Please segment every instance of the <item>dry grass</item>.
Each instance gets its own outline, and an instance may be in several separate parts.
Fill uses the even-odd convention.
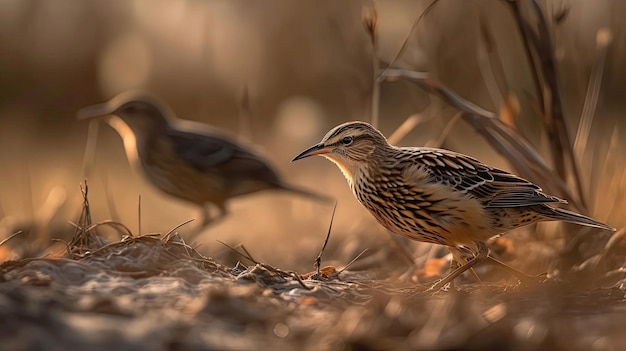
[[[112,221],[92,223],[88,198],[88,187],[82,187],[83,208],[70,241],[57,253],[6,261],[0,267],[0,297],[3,345],[12,349],[28,349],[42,345],[49,349],[76,347],[99,349],[127,347],[135,349],[175,348],[190,349],[287,349],[323,350],[339,349],[398,350],[421,349],[585,349],[601,342],[615,348],[623,341],[624,335],[607,327],[626,322],[622,312],[625,279],[618,257],[624,257],[624,230],[619,231],[603,250],[576,269],[576,279],[550,279],[536,286],[520,286],[513,282],[462,285],[458,291],[424,292],[429,283],[402,282],[396,277],[375,280],[375,269],[389,264],[382,255],[369,256],[369,268],[354,271],[349,262],[343,269],[322,265],[324,250],[331,239],[331,226],[316,260],[316,271],[305,274],[284,270],[256,260],[246,248],[234,249],[241,260],[232,267],[205,256],[188,244],[175,228],[163,234],[134,235],[126,226]],[[109,241],[97,232],[106,226],[113,226],[122,233],[121,239]],[[423,279],[436,277],[445,270],[433,259],[434,271],[419,275]]]

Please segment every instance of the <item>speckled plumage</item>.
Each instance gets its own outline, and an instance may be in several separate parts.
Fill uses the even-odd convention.
[[[338,126],[329,131],[320,143],[298,155],[294,160],[316,154],[322,155],[337,164],[344,174],[356,198],[385,227],[395,233],[414,240],[443,245],[453,248],[460,246],[470,248],[482,260],[487,256],[485,241],[494,236],[518,227],[541,221],[560,220],[610,230],[614,229],[585,216],[550,206],[555,203],[567,203],[559,198],[545,194],[539,186],[505,171],[488,166],[469,156],[447,150],[422,147],[396,147],[389,144],[381,133],[365,122],[349,122]],[[464,268],[470,269],[473,264]]]

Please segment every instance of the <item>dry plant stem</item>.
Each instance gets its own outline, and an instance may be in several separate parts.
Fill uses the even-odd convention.
[[[73,224],[76,228],[73,237],[68,245],[70,247],[70,251],[75,248],[78,248],[79,254],[82,252],[83,248],[88,247],[89,241],[88,237],[90,234],[87,228],[91,226],[92,221],[90,211],[90,207],[88,199],[88,183],[86,178],[83,184],[80,185],[80,190],[83,197],[83,204],[81,213],[77,222],[77,224]]]
[[[394,68],[386,68],[380,75],[379,79],[383,80],[406,79],[433,93],[440,96],[446,101],[460,110],[467,113],[482,116],[486,118],[495,118],[495,114],[476,105],[464,99],[457,94],[430,78],[429,74],[424,72],[419,72],[406,69]]]
[[[164,235],[163,234],[162,241],[164,243],[166,243],[170,241],[171,237],[176,230],[189,223],[190,223],[196,219],[190,219],[174,227],[170,230]]]
[[[599,30],[596,34],[596,55],[590,78],[574,144],[574,148],[578,154],[578,160],[593,171],[587,173],[588,177],[586,183],[589,198],[598,194],[598,184],[608,184],[604,189],[624,189],[618,185],[611,186],[614,177],[619,177],[624,172],[619,172],[612,168],[622,157],[623,144],[620,140],[620,129],[615,127],[615,122],[610,122],[614,128],[608,141],[608,151],[599,146],[588,148],[589,136],[593,127],[593,122],[599,98],[608,49],[612,39],[612,32],[605,28]],[[622,206],[618,203],[623,200],[623,194],[615,193],[613,211],[602,211],[606,219],[610,218],[610,214]],[[600,199],[597,195],[590,206],[598,205]],[[610,126],[603,125],[602,130],[611,130]],[[604,142],[597,142],[597,137],[595,140],[597,144],[604,144]],[[600,139],[606,140],[603,135]],[[603,121],[604,125],[609,121]]]
[[[254,257],[249,251],[245,246],[246,245],[241,244],[239,245],[240,247],[246,255],[252,259],[254,260],[252,261],[256,261],[258,260],[254,259]]]
[[[620,272],[620,279],[623,280],[623,268],[620,267],[620,263],[616,262],[615,257],[619,257],[619,251],[623,244],[622,242],[626,236],[626,228],[622,228],[614,233],[612,235],[599,253],[590,257],[580,264],[573,267],[572,272],[578,280],[591,278],[596,281],[604,278],[616,271]],[[599,271],[603,274],[598,275]]]
[[[362,18],[363,24],[371,41],[372,51],[371,59],[372,65],[372,88],[370,112],[371,112],[371,124],[378,127],[379,115],[380,91],[380,83],[378,80],[379,62],[378,57],[378,47],[377,28],[378,22],[376,9],[373,6],[363,7],[362,14]]]
[[[18,230],[18,231],[12,234],[5,238],[1,241],[0,242],[0,246],[4,245],[7,242],[13,238],[23,233],[23,231],[22,230]]]
[[[623,142],[620,137],[619,129],[615,128],[611,134],[608,144],[608,150],[592,160],[592,169],[596,171],[591,173],[590,184],[590,193],[594,194],[601,191],[602,176],[609,176],[608,185],[603,189],[617,189],[613,202],[612,211],[604,214],[605,218],[611,218],[614,213],[623,210],[624,193],[626,193],[626,166],[620,170],[615,170],[616,161],[622,159],[619,150]],[[625,180],[620,185],[620,179]],[[605,200],[599,197],[595,200]],[[599,153],[599,148],[595,151]],[[623,218],[623,211],[621,215]]]
[[[293,278],[296,279],[301,286],[305,289],[308,290],[312,290],[313,288],[305,284],[305,283],[300,276],[300,275],[295,272],[289,271],[290,272],[286,272]]]
[[[380,91],[381,74],[379,74],[380,68],[380,62],[378,58],[378,45],[376,36],[376,31],[372,31],[373,35],[371,34],[373,51],[373,60],[372,64],[373,70],[372,114],[371,123],[374,127],[378,127]],[[419,23],[424,17],[428,13],[430,12],[438,0],[433,0],[419,16],[414,21],[401,47],[386,67],[384,68],[383,73],[389,69],[404,53],[408,47],[409,39]],[[412,128],[405,132],[408,133]],[[402,138],[398,136],[398,140]]]
[[[329,226],[322,248],[315,261],[316,271],[318,277],[320,275],[321,263],[322,257],[328,243],[330,236],[337,205],[336,201],[333,208],[333,209]]]
[[[82,176],[87,177],[92,173],[93,165],[95,157],[97,142],[98,133],[100,122],[94,120],[89,123],[87,136],[87,140],[83,159],[82,168]]]
[[[610,258],[612,255],[618,253],[615,251],[619,250],[619,245],[622,241],[626,239],[626,227],[624,227],[614,233],[606,243],[602,253],[602,258]]]
[[[372,125],[378,126],[379,120],[380,91],[380,83],[377,78],[378,70],[377,47],[374,43],[373,51],[374,51],[373,55],[372,80],[372,91],[371,114],[371,119]]]
[[[88,182],[86,178],[84,180],[84,187],[82,184],[80,187],[81,192],[83,196],[83,204],[84,218],[80,218],[84,220],[84,223],[79,223],[81,224],[85,224],[90,225],[92,221],[91,217],[89,201],[88,200]]]
[[[60,239],[56,238],[52,238],[51,241],[54,242],[58,242],[64,245],[65,249],[65,253],[66,253],[68,257],[72,257],[72,251],[70,245],[66,242]]]
[[[103,184],[107,206],[112,219],[115,220],[120,221],[119,213],[115,204],[110,186],[108,179],[107,173],[103,172],[101,176]]]
[[[451,131],[452,129],[457,123],[463,115],[463,112],[459,111],[450,119],[442,131],[439,136],[435,141],[431,143],[427,143],[426,146],[438,148],[441,148],[445,140]]]
[[[519,5],[515,0],[507,0],[512,10],[519,30],[522,36],[522,44],[524,47],[524,51],[526,54],[528,63],[532,73],[534,71],[533,80],[537,94],[536,98],[539,100],[539,105],[543,107],[545,106],[541,77],[537,66],[538,62],[533,57],[533,52],[530,46],[532,42],[526,37],[533,37],[533,41],[536,41],[535,35],[527,22],[522,17]]]
[[[596,57],[591,74],[591,78],[589,81],[581,116],[574,143],[574,149],[579,156],[579,160],[581,163],[589,140],[589,135],[592,128],[593,120],[595,116],[600,91],[602,83],[607,54],[607,50],[611,41],[612,33],[607,29],[601,29],[597,31],[596,42]]]
[[[439,0],[433,0],[420,15],[416,18],[411,27],[400,49],[392,59],[386,66],[381,75],[385,73],[404,53],[408,47],[409,40],[412,34],[415,30],[420,21],[431,11],[434,6]]]
[[[133,237],[132,233],[129,228],[121,223],[108,220],[85,226],[80,226],[70,222],[73,225],[78,229],[71,241],[67,245],[70,249],[70,256],[79,257],[83,257],[90,249],[90,240],[93,240],[102,245],[99,250],[112,244],[105,245],[103,240],[96,234],[91,234],[95,229],[103,225],[111,226],[116,229],[121,228],[125,230],[128,237]],[[124,239],[123,234],[121,239]]]
[[[481,72],[487,88],[491,96],[493,103],[497,106],[501,105],[509,94],[510,90],[506,80],[506,76],[502,62],[498,53],[496,42],[488,28],[482,17],[479,19],[481,36],[484,46],[485,58],[481,53],[480,47],[477,52],[478,56],[479,68]]]
[[[495,258],[489,255],[485,260],[485,262],[488,262],[497,267],[507,272],[517,278],[521,283],[526,284],[531,283],[535,283],[542,279],[547,274],[542,274],[535,276],[527,274],[510,266]]]
[[[122,223],[110,220],[105,220],[93,224],[86,228],[84,232],[88,232],[93,230],[101,226],[105,225],[115,227],[119,227],[125,230],[127,235],[130,237],[134,237],[133,233],[132,232],[128,227],[123,224]]]
[[[291,271],[284,271],[267,264],[262,263],[258,263],[256,264],[272,272],[276,273],[282,277],[290,277],[296,280],[304,289],[309,290],[314,289],[306,285],[300,276],[300,275],[295,272]]]
[[[339,274],[343,272],[347,269],[353,264],[364,254],[369,250],[367,249],[365,249],[362,251],[353,259],[341,269],[337,271],[337,274]]]
[[[431,119],[433,117],[426,116],[422,114],[413,114],[405,119],[405,121],[387,138],[390,144],[397,144],[401,140],[409,133],[417,127],[426,121]]]
[[[219,243],[223,245],[235,253],[244,258],[257,265],[261,264],[261,263],[255,260],[250,256],[245,253],[243,253],[239,251],[231,246],[219,240],[215,240]]]
[[[572,176],[576,186],[580,205],[579,210],[586,212],[586,203],[580,175],[578,163],[574,155],[573,145],[569,134],[567,121],[565,120],[559,87],[558,78],[554,56],[554,52],[550,34],[546,20],[541,9],[535,0],[529,2],[535,15],[537,24],[537,34],[533,31],[529,22],[522,14],[522,2],[518,0],[509,0],[517,24],[522,35],[524,45],[528,60],[535,75],[535,82],[538,94],[543,109],[544,125],[549,136],[553,159],[557,172],[563,181],[567,179],[565,156],[571,167]]]

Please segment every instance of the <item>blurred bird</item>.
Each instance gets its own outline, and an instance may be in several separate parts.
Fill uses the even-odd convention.
[[[278,174],[262,157],[219,130],[200,123],[180,120],[166,104],[155,97],[142,92],[125,92],[104,103],[83,108],[78,113],[78,119],[106,118],[106,122],[119,133],[122,138],[125,150],[130,162],[138,165],[150,182],[165,193],[200,206],[203,210],[202,227],[227,214],[226,202],[232,198],[269,189],[283,190],[293,193],[326,201],[330,198],[284,183]],[[219,216],[210,218],[208,203],[219,208]]]
[[[361,204],[386,228],[395,233],[413,240],[448,246],[458,267],[431,288],[437,290],[452,282],[459,275],[483,260],[487,260],[508,271],[521,280],[531,277],[491,257],[485,241],[512,229],[538,222],[558,220],[608,230],[616,229],[585,216],[548,205],[554,203],[567,203],[559,198],[545,194],[539,186],[505,171],[488,166],[469,156],[447,150],[422,147],[397,147],[389,144],[383,134],[368,123],[360,122],[348,122],[332,129],[323,138],[321,142],[305,150],[294,158],[292,162],[313,155],[322,155],[336,164],[344,174],[352,191]],[[468,261],[466,252],[468,248],[473,254]]]

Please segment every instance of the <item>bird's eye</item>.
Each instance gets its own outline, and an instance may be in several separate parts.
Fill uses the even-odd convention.
[[[353,141],[353,137],[351,136],[346,136],[341,139],[342,144],[348,146],[346,145],[350,145]]]

